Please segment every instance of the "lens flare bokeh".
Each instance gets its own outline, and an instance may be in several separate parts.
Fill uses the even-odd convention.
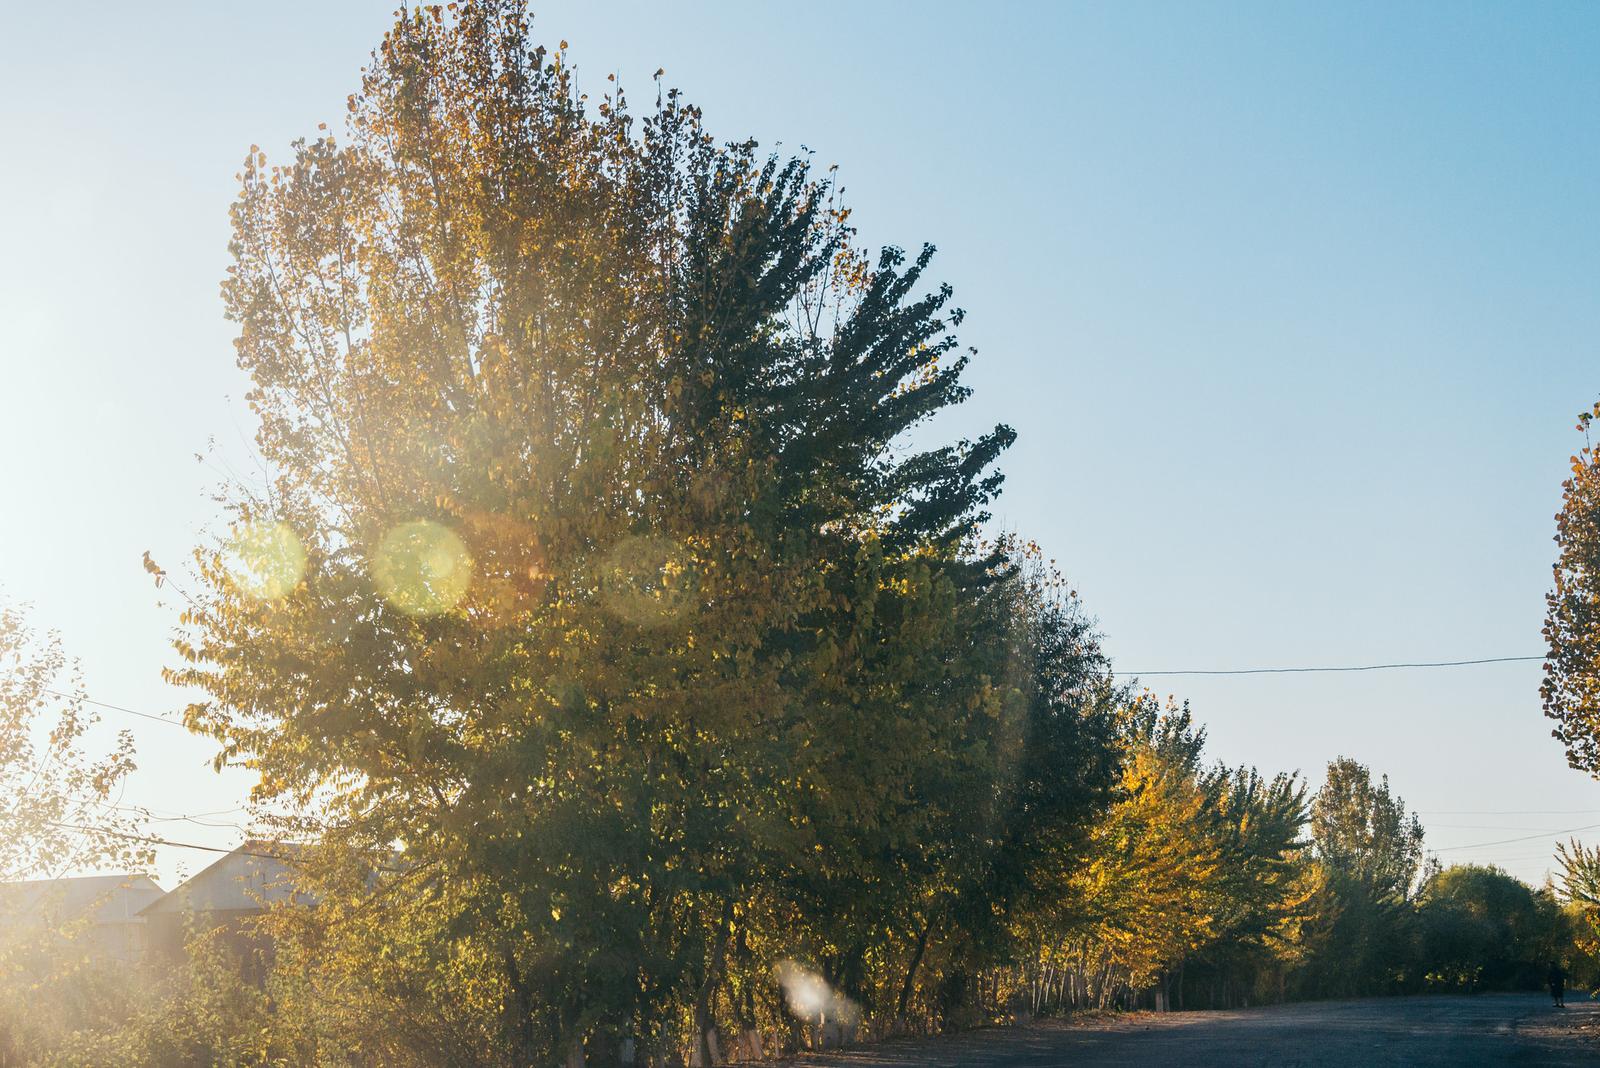
[[[629,536],[618,542],[602,560],[599,575],[603,604],[614,614],[640,626],[660,626],[679,619],[691,603],[690,590],[692,577],[687,554],[663,538],[648,536]]]
[[[395,607],[409,614],[422,616],[440,614],[454,608],[467,593],[473,578],[473,560],[461,538],[447,527],[429,520],[415,520],[395,526],[383,537],[372,560],[373,577],[382,596]]]
[[[268,521],[247,521],[237,526],[225,549],[226,569],[240,590],[253,599],[267,601],[282,599],[303,579],[306,566],[306,555],[301,541],[286,522]]]

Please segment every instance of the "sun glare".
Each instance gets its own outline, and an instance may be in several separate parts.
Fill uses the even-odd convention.
[[[271,601],[285,597],[303,578],[306,565],[306,554],[299,538],[288,524],[280,521],[249,521],[237,527],[227,547],[228,571],[241,590],[254,599]]]
[[[456,533],[443,525],[427,520],[415,520],[394,527],[384,536],[373,559],[373,576],[382,595],[396,608],[413,615],[433,615],[450,611],[468,591],[473,577],[473,561],[465,545]]]

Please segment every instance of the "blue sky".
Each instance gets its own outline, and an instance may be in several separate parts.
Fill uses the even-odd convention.
[[[598,91],[611,70],[643,100],[656,67],[704,108],[711,129],[837,162],[867,242],[939,245],[937,268],[968,312],[974,398],[938,430],[965,433],[1005,420],[1020,431],[997,521],[1038,540],[1080,589],[1119,668],[1148,670],[1459,659],[1537,654],[1553,524],[1577,414],[1600,395],[1600,8],[1585,4],[705,4],[539,4],[535,30],[548,43],[568,39],[583,82]],[[138,566],[142,550],[176,562],[216,515],[205,489],[246,457],[251,426],[218,297],[234,172],[251,142],[281,158],[290,139],[335,121],[394,4],[370,3],[31,5],[10,13],[0,43],[0,363],[0,588],[64,634],[96,698],[159,713],[181,703],[160,681],[172,619]],[[1551,839],[1459,848],[1600,822],[1600,785],[1568,769],[1539,712],[1537,663],[1418,672],[1162,679],[1157,689],[1190,698],[1222,759],[1309,773],[1345,753],[1389,774],[1447,860],[1492,860],[1533,881],[1543,878]],[[211,745],[168,727],[107,713],[137,732],[142,764],[126,795],[171,815],[239,805],[246,780],[210,772]],[[174,838],[231,845],[234,830],[172,822]],[[164,850],[163,872],[200,867],[204,855]]]

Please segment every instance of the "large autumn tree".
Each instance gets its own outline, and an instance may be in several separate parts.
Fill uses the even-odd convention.
[[[428,983],[434,1005],[492,1007],[493,1033],[464,1039],[479,1057],[547,1061],[587,1043],[651,1042],[685,1013],[702,1056],[723,978],[750,953],[777,954],[793,916],[826,917],[805,940],[848,985],[897,922],[871,894],[898,877],[943,902],[974,878],[970,833],[1044,773],[1018,757],[1033,707],[1062,718],[1058,745],[1076,736],[1080,703],[1038,686],[1079,651],[1033,652],[1028,639],[979,641],[964,627],[995,617],[995,589],[1020,581],[1005,552],[975,543],[1011,432],[914,449],[906,432],[965,396],[950,290],[925,282],[931,253],[861,255],[833,187],[803,160],[762,156],[752,142],[718,143],[673,91],[639,117],[615,85],[596,100],[581,93],[565,51],[533,46],[522,4],[491,1],[402,14],[349,99],[346,134],[301,141],[281,166],[253,147],[243,166],[225,296],[270,482],[229,488],[232,532],[196,554],[201,585],[184,620],[174,681],[204,690],[187,721],[220,742],[218,761],[257,770],[256,798],[292,815],[322,842],[324,917],[348,916],[349,946],[375,962],[352,970],[398,1004]],[[1085,820],[1096,789],[1095,757],[1062,771]],[[360,898],[375,870],[398,887],[379,902],[397,914],[374,926]]]
[[[1600,412],[1600,403],[1580,417],[1578,428],[1585,434],[1585,446],[1572,458],[1570,475],[1563,485],[1563,505],[1556,517],[1557,558],[1553,568],[1553,588],[1548,594],[1544,635],[1548,648],[1541,690],[1545,714],[1557,723],[1552,734],[1565,745],[1571,767],[1600,776],[1600,452],[1587,440],[1591,425]]]

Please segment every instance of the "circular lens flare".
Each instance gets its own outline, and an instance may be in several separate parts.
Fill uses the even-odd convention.
[[[296,587],[304,576],[307,558],[301,541],[288,524],[280,521],[248,521],[237,526],[225,550],[226,569],[240,590],[253,599],[269,601],[281,599]]]
[[[657,626],[677,620],[690,605],[691,577],[688,558],[669,542],[656,537],[630,536],[619,541],[600,563],[599,574],[603,603],[615,615],[640,626]]]
[[[395,526],[383,537],[373,558],[373,577],[382,595],[393,606],[411,615],[435,615],[451,610],[469,590],[473,576],[473,561],[460,537],[443,525],[427,520],[415,520]]]

